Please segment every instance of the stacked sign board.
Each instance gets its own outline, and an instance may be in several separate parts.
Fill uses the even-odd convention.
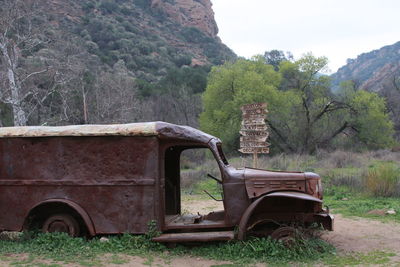
[[[264,153],[269,153],[269,145],[266,141],[269,135],[267,127],[265,123],[265,119],[267,112],[266,107],[266,103],[255,103],[251,104],[245,105],[241,107],[243,120],[242,123],[242,127],[240,131],[241,136],[240,139],[240,147],[239,151],[243,153],[249,153],[253,154]]]

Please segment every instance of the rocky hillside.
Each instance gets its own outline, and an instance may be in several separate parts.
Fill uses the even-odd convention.
[[[177,0],[171,1],[155,0],[151,0],[151,8],[158,8],[162,10],[173,20],[182,25],[186,27],[193,27],[197,28],[207,35],[211,37],[216,38],[218,32],[218,28],[216,23],[214,19],[214,14],[210,0]]]
[[[14,65],[2,64],[8,62],[0,52],[0,125],[12,125],[13,114],[25,113],[21,123],[31,125],[43,124],[54,125],[88,123],[114,123],[159,120],[196,126],[198,114],[202,109],[200,95],[206,87],[206,77],[212,65],[217,65],[236,58],[235,54],[226,46],[220,40],[210,0],[45,0],[41,1],[29,0],[24,1],[4,0],[0,6],[0,34],[6,34],[5,42],[13,52],[17,50]],[[7,77],[8,70],[13,67],[19,94],[12,94]],[[25,42],[20,42],[19,36],[12,33],[22,31]],[[8,30],[7,21],[14,21],[10,26],[12,31]],[[13,51],[13,44],[19,44]],[[10,97],[17,98],[10,101]],[[18,96],[27,96],[22,99]]]
[[[392,45],[389,45],[373,51],[359,55],[356,59],[349,59],[346,65],[340,68],[337,73],[332,75],[333,81],[333,90],[336,91],[340,89],[340,84],[342,81],[353,80],[356,88],[365,90],[375,92],[386,99],[387,110],[394,124],[397,140],[400,140],[400,55],[400,41]]]
[[[210,0],[121,0],[117,1],[111,0],[91,0],[81,1],[71,0],[65,1],[49,0],[54,7],[55,19],[60,16],[65,20],[69,20],[72,25],[73,32],[79,35],[85,40],[85,45],[89,52],[99,56],[103,62],[111,65],[122,59],[128,68],[138,76],[148,81],[152,81],[166,74],[167,70],[173,67],[180,67],[184,65],[193,66],[212,64],[220,64],[235,57],[234,53],[222,43],[218,36],[218,28],[216,24]]]
[[[359,87],[359,88],[371,91],[380,92],[386,87],[388,83],[391,83],[394,77],[400,75],[400,41],[392,45],[389,45],[373,51],[359,55],[356,59],[348,59],[347,64],[339,69],[336,73],[332,75],[333,80],[334,90],[339,89],[340,82],[348,80],[353,80]]]

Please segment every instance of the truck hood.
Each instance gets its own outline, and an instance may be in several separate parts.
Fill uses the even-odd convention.
[[[289,191],[306,192],[306,179],[309,177],[313,177],[318,175],[311,173],[295,172],[273,171],[265,170],[249,168],[244,168],[244,175],[247,193],[249,198],[255,198],[270,192],[279,191]]]

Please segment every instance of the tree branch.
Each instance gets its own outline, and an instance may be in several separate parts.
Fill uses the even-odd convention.
[[[41,74],[48,71],[49,68],[45,68],[47,69],[31,73],[25,77],[25,78],[21,80],[21,84],[22,83],[26,80],[35,75]]]
[[[289,150],[291,152],[295,152],[295,148],[294,150],[293,148],[288,142],[287,138],[283,136],[283,135],[277,128],[273,126],[271,122],[268,120],[266,120],[267,123],[271,129],[282,141]]]
[[[349,105],[345,103],[336,101],[329,101],[321,111],[314,119],[311,123],[312,126],[314,124],[319,120],[327,113],[342,109],[346,109],[347,108],[351,110],[353,110],[353,108]]]
[[[347,121],[339,128],[329,137],[318,143],[318,144],[322,145],[320,144],[324,145],[328,144],[332,140],[338,135],[343,132],[346,128],[351,127],[349,128],[353,128],[351,125],[350,127]]]

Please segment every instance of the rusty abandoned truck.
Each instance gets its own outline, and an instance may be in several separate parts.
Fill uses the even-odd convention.
[[[250,168],[236,169],[229,165],[223,153],[220,140],[197,129],[161,122],[103,125],[83,125],[54,127],[38,126],[0,128],[0,231],[19,231],[37,229],[47,232],[65,232],[73,236],[127,233],[140,234],[147,232],[149,222],[154,221],[161,235],[153,239],[158,242],[219,241],[245,238],[247,234],[271,234],[276,237],[284,237],[290,234],[292,225],[305,225],[318,224],[328,230],[333,230],[333,217],[322,206],[322,190],[320,177],[313,173],[270,171]],[[181,190],[180,156],[183,150],[205,148],[212,152],[220,172],[220,177],[209,176],[222,185],[224,209],[204,215],[197,214],[189,215],[181,212]]]

